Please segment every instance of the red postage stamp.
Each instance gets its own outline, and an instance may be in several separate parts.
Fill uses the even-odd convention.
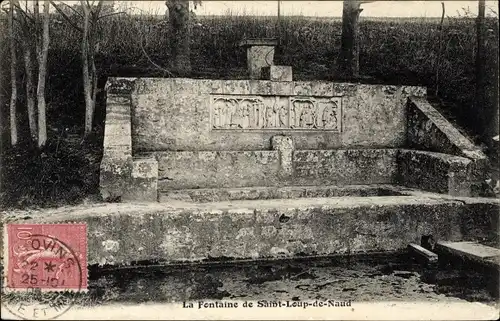
[[[88,279],[87,262],[87,226],[83,223],[76,223],[72,224],[7,224],[5,234],[4,255],[6,274],[6,286],[11,290],[40,289],[44,291],[86,291]]]

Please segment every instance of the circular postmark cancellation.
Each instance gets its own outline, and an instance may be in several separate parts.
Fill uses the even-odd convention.
[[[81,292],[87,292],[87,254],[86,225],[80,224],[8,224],[6,236],[8,242],[4,242],[4,262],[6,259],[2,289],[2,306],[14,316],[21,319],[42,320],[57,319],[72,307]]]

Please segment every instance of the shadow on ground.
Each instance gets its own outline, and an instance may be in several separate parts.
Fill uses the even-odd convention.
[[[465,301],[495,303],[497,294],[491,288],[491,276],[480,272],[446,265],[431,269],[415,263],[405,253],[391,256],[367,257],[355,259],[342,258],[296,261],[252,262],[237,264],[218,264],[199,266],[164,266],[134,267],[125,269],[91,270],[88,304],[99,304],[107,302],[173,302],[197,300],[332,300],[377,301]]]

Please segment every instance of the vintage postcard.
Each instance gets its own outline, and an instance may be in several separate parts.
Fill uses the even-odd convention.
[[[213,0],[111,1],[7,0],[0,2],[0,209],[2,221],[1,296],[1,319],[24,320],[261,320],[495,320],[499,318],[500,241],[498,1],[217,1]]]

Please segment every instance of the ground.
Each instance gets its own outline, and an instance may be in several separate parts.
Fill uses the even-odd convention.
[[[165,303],[204,300],[244,300],[255,301],[259,300],[286,301],[328,300],[362,302],[389,301],[412,302],[481,302],[496,308],[500,307],[496,298],[498,294],[491,285],[491,276],[482,271],[469,269],[471,267],[443,264],[438,267],[427,267],[412,260],[407,252],[402,251],[397,253],[388,253],[373,255],[344,256],[303,260],[256,261],[241,263],[216,262],[211,264],[195,265],[162,266],[158,265],[101,268],[98,272],[96,267],[91,267],[89,278],[89,292],[76,296],[75,305],[83,307],[88,307],[106,304],[149,303]],[[17,296],[13,294],[8,297],[15,301]]]
[[[480,273],[445,267],[435,270],[426,269],[405,259],[405,255],[385,256],[379,258],[367,257],[364,262],[356,260],[349,261],[344,258],[333,260],[308,261],[250,262],[243,265],[221,266],[200,266],[189,268],[168,268],[162,267],[124,270],[108,274],[102,273],[97,279],[93,280],[90,293],[95,302],[144,302],[152,300],[158,302],[175,302],[206,299],[217,300],[284,300],[301,301],[310,300],[395,301],[424,301],[435,302],[439,301],[452,302],[470,301],[494,304],[495,298],[487,289],[488,278]]]

